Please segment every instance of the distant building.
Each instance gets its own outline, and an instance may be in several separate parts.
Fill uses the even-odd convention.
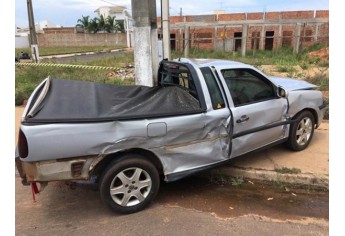
[[[228,51],[241,51],[242,47],[245,50],[274,50],[281,47],[291,47],[297,51],[301,48],[310,46],[315,43],[319,43],[328,45],[329,35],[329,10],[311,10],[307,11],[260,12],[246,13],[226,13],[223,11],[215,11],[214,14],[206,15],[198,15],[170,16],[170,28],[171,50],[182,50],[187,46],[192,48]],[[157,17],[158,33],[161,34],[161,17]],[[186,42],[185,32],[189,32],[189,41]],[[190,30],[186,31],[187,27]]]
[[[15,48],[26,48],[30,47],[29,37],[28,37],[30,33],[30,29],[27,27],[23,28],[15,26]],[[43,20],[35,24],[35,27],[36,33],[45,33],[45,30],[50,29],[62,28],[62,26],[58,25],[56,25],[53,23],[47,20]]]
[[[60,28],[63,26],[57,25],[47,20],[43,20],[35,24],[36,33],[37,32],[41,32],[44,30],[42,29],[49,28]]]
[[[125,15],[123,11],[128,8],[121,6],[104,6],[99,8],[94,11],[96,13],[100,16],[101,15],[103,15],[104,18],[106,18],[109,16],[115,17],[115,20],[118,21],[122,20],[123,22],[125,19]]]

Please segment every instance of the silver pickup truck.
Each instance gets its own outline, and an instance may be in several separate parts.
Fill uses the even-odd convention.
[[[177,180],[202,170],[222,164],[232,158],[260,149],[284,142],[291,150],[298,151],[305,149],[312,140],[314,129],[318,127],[323,119],[325,108],[321,92],[317,90],[317,86],[301,80],[283,78],[269,77],[250,65],[232,61],[201,59],[181,59],[173,61],[161,61],[158,73],[158,85],[153,87],[139,86],[121,86],[101,83],[47,78],[33,92],[23,113],[19,134],[16,156],[16,165],[24,185],[39,183],[41,190],[51,181],[80,180],[95,180],[98,184],[102,201],[118,213],[132,213],[143,209],[149,205],[158,193],[161,177],[168,182]]]

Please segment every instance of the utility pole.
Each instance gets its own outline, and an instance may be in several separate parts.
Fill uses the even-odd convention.
[[[28,19],[29,23],[30,35],[30,41],[32,56],[36,63],[40,62],[39,61],[39,54],[37,42],[37,37],[35,27],[33,10],[32,6],[32,2],[31,0],[27,0]]]
[[[163,58],[165,59],[169,59],[169,61],[171,57],[170,42],[170,32],[169,13],[169,0],[162,0],[161,5],[162,3],[162,22],[163,40]]]
[[[134,53],[135,75],[136,85],[153,86],[157,84],[157,80],[158,66],[159,63],[158,58],[158,50],[157,27],[156,4],[156,0],[131,0],[132,10],[133,27],[134,37]]]

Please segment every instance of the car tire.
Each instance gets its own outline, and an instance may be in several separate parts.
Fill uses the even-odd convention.
[[[106,205],[107,205],[117,213],[126,214],[134,213],[144,209],[149,205],[156,196],[159,190],[160,180],[158,172],[156,168],[150,161],[146,160],[143,156],[132,154],[123,156],[119,159],[114,161],[104,172],[99,185],[101,198]]]
[[[300,151],[305,149],[310,143],[312,139],[314,132],[315,123],[315,119],[313,115],[310,111],[304,111],[300,113],[293,119],[297,121],[290,126],[289,138],[286,144],[291,150],[296,151]]]

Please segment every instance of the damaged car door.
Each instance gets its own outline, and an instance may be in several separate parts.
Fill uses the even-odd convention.
[[[279,88],[259,72],[249,68],[242,68],[231,69],[225,68],[219,68],[218,72],[225,82],[224,88],[231,99],[229,102],[234,121],[234,126],[232,136],[232,148],[231,157],[235,157],[257,149],[264,146],[278,142],[288,136],[287,129],[289,122],[286,116],[288,105],[287,99],[279,95]]]

